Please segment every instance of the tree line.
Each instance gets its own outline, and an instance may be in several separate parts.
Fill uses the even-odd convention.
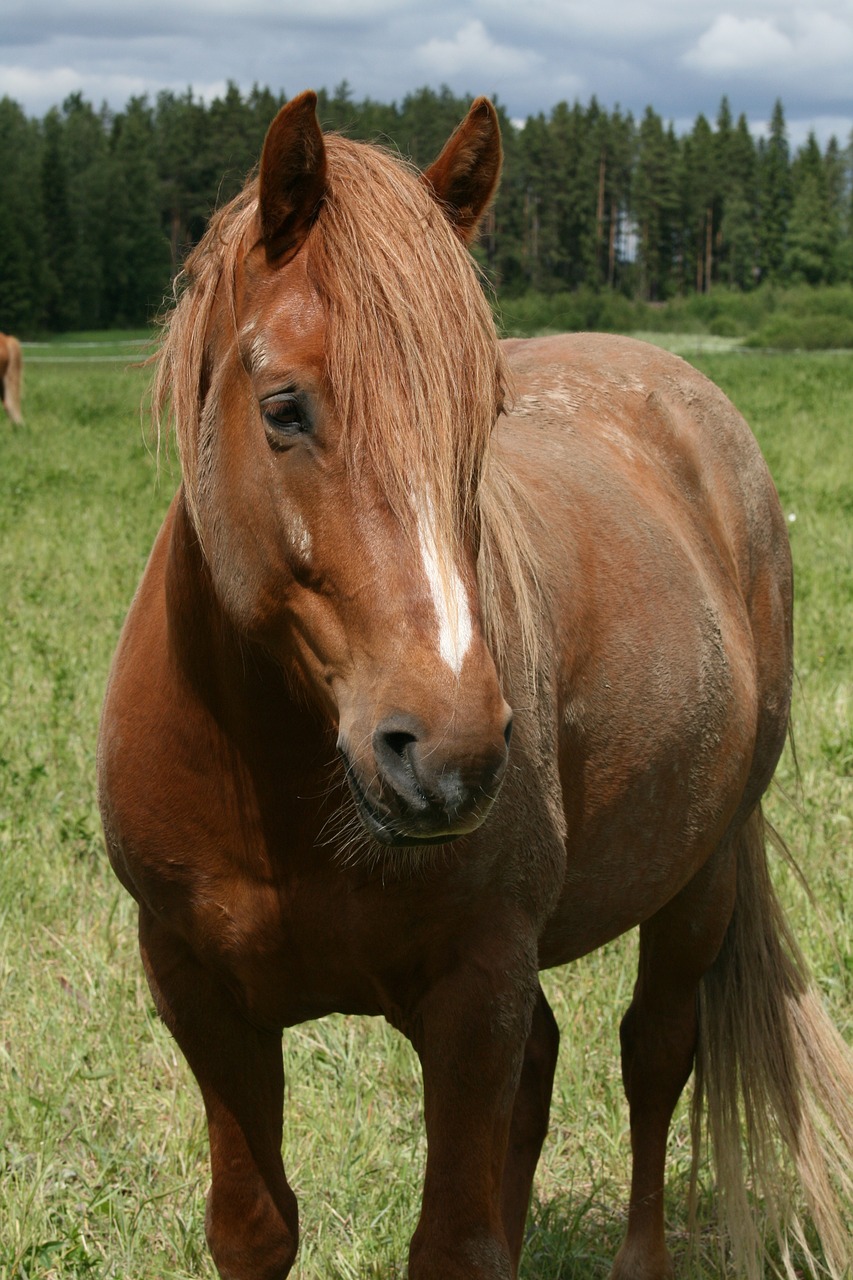
[[[607,111],[593,98],[587,105],[562,103],[521,123],[511,121],[499,103],[505,150],[504,179],[475,251],[501,296],[591,288],[654,301],[723,285],[747,291],[763,282],[823,284],[853,281],[853,136],[844,147],[834,138],[822,149],[813,134],[794,152],[789,144],[783,106],[776,102],[766,137],[753,138],[743,113],[735,120],[725,97],[713,122],[699,114],[689,133],[679,134],[649,106],[639,120],[617,108]],[[236,193],[257,161],[267,126],[286,97],[256,86],[246,96],[232,83],[222,97],[206,104],[191,92],[132,98],[121,112],[95,108],[78,93],[35,120],[9,98],[0,99],[0,328],[23,334],[145,325],[158,311],[189,249],[199,240],[212,210]],[[319,94],[320,122],[356,138],[384,141],[423,167],[432,160],[467,109],[469,99],[424,87],[393,104],[354,100],[347,83]]]

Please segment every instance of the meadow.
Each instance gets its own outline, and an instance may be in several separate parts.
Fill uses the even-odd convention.
[[[208,1159],[202,1109],[193,1079],[154,1012],[136,954],[134,905],[114,879],[103,851],[95,800],[95,745],[99,711],[111,654],[153,537],[178,478],[167,449],[158,460],[139,407],[150,374],[132,364],[142,348],[113,339],[109,348],[55,343],[25,350],[24,428],[0,420],[0,1217],[0,1280],[69,1280],[80,1277],[174,1280],[214,1276],[202,1235]],[[793,722],[798,766],[787,752],[767,806],[807,875],[814,901],[781,865],[775,877],[836,1023],[853,1043],[853,709],[850,702],[853,614],[853,354],[748,354],[709,342],[689,347],[688,357],[726,390],[758,434],[788,516],[797,576],[797,677]],[[303,1213],[297,1280],[391,1280],[404,1275],[407,1241],[415,1223],[424,1153],[418,1063],[405,1041],[379,1021],[335,1017],[286,1032],[285,1161]],[[544,980],[564,1036],[549,1135],[538,1175],[522,1274],[525,1280],[597,1280],[606,1277],[624,1226],[628,1140],[618,1061],[618,1021],[630,998],[637,940],[631,936]],[[718,1280],[724,1275],[710,1232],[688,1258],[684,1195],[689,1169],[689,1123],[683,1107],[672,1136],[668,1210],[671,1238],[685,1279]],[[703,1196],[702,1217],[713,1214],[710,1194]]]

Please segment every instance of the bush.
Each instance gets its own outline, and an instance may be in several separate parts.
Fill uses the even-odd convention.
[[[773,317],[745,340],[745,345],[751,347],[809,351],[833,349],[853,349],[853,316],[847,315],[796,313],[786,311]]]
[[[497,307],[497,320],[500,330],[508,336],[527,336],[546,333],[588,331],[629,332],[642,326],[642,318],[646,308],[643,304],[634,302],[620,294],[583,288],[571,293],[564,292],[545,295],[530,292],[516,297],[501,299]]]
[[[660,303],[646,303],[604,290],[580,289],[572,293],[539,294],[533,293],[501,299],[496,311],[499,327],[509,336],[588,330],[628,333],[710,334],[716,337],[742,339],[750,347],[811,350],[853,348],[853,288],[847,285],[830,287],[795,286],[783,290],[773,285],[764,285],[747,293],[720,287],[707,294],[691,294]]]

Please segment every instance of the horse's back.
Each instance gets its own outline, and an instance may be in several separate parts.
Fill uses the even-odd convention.
[[[682,359],[643,341],[603,334],[576,334],[504,342],[514,380],[515,400],[511,416],[514,426],[531,419],[537,432],[551,435],[569,450],[576,463],[579,449],[608,469],[630,472],[639,501],[644,487],[650,493],[667,490],[676,504],[706,520],[716,506],[737,523],[730,536],[753,535],[769,521],[779,533],[778,504],[772,482],[750,428],[720,389]]]
[[[685,556],[710,591],[746,608],[752,627],[762,628],[761,605],[766,592],[778,591],[780,607],[787,607],[791,568],[787,528],[770,474],[748,424],[720,389],[685,361],[645,342],[604,334],[578,334],[505,342],[513,379],[514,402],[499,432],[499,448],[511,457],[551,542],[560,540],[562,530],[579,553],[585,540],[597,561],[615,547],[638,577],[659,581],[664,598],[674,550]],[[647,548],[641,530],[651,538],[655,553],[644,565]],[[774,630],[780,618],[769,619]]]
[[[567,889],[543,957],[549,964],[590,949],[650,915],[700,867],[729,829],[753,807],[769,782],[785,737],[791,680],[791,570],[785,523],[771,479],[748,425],[719,389],[679,358],[632,339],[583,334],[506,343],[515,401],[499,429],[498,448],[526,491],[535,562],[539,565],[549,665],[553,673],[560,769],[568,833]],[[636,893],[625,893],[625,866],[637,868]]]

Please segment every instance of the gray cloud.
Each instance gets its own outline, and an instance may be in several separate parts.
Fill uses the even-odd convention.
[[[73,91],[120,108],[132,94],[191,88],[202,97],[216,96],[230,79],[247,91],[254,82],[291,95],[305,87],[333,87],[346,78],[355,96],[396,102],[421,85],[448,85],[455,93],[495,93],[515,119],[550,110],[558,101],[597,97],[601,104],[641,114],[648,104],[674,123],[690,122],[701,112],[715,117],[722,95],[757,128],[768,119],[776,97],[783,101],[793,141],[800,141],[811,126],[824,141],[834,131],[844,142],[853,127],[853,11],[849,0],[741,0],[724,9],[710,0],[541,0],[526,6],[515,0],[470,0],[466,4],[416,0],[312,0],[298,5],[289,0],[151,0],[144,7],[111,0],[36,0],[30,4],[6,2],[0,55],[0,92],[16,99],[30,114],[39,115]]]

